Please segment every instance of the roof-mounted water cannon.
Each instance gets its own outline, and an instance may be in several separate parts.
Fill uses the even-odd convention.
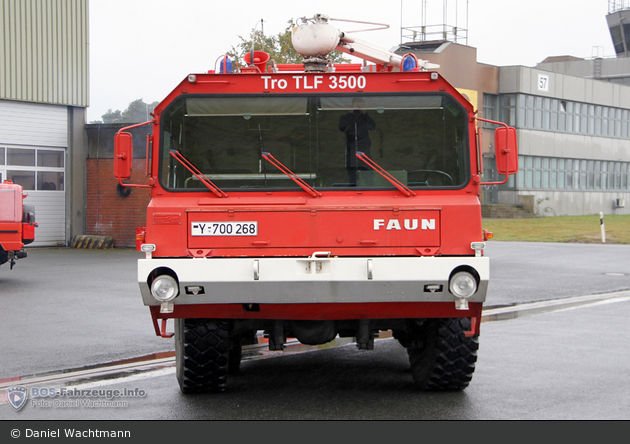
[[[440,67],[425,60],[419,60],[412,54],[399,55],[372,43],[349,35],[353,33],[390,28],[387,24],[331,18],[322,14],[317,14],[312,18],[303,17],[298,20],[302,23],[293,30],[292,43],[296,51],[304,57],[305,71],[324,72],[331,64],[327,58],[328,54],[334,50],[338,50],[345,53],[379,65],[383,65],[386,70],[397,68],[403,71],[436,69]],[[375,26],[371,28],[344,32],[332,25],[328,21],[339,21],[364,24]]]

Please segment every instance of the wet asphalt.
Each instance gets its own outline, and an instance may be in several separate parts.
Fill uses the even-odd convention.
[[[49,408],[29,406],[17,413],[6,404],[0,406],[0,419],[45,419],[630,419],[630,359],[625,341],[630,301],[618,301],[506,321],[482,323],[479,356],[473,382],[463,393],[423,393],[414,389],[405,351],[394,339],[379,340],[373,352],[358,351],[353,345],[307,353],[244,361],[241,373],[231,378],[227,394],[190,396],[181,395],[171,368],[146,378],[106,382],[109,388],[139,386],[148,394],[143,398],[131,399],[125,409]],[[173,341],[155,336],[147,307],[143,306],[137,289],[135,261],[142,254],[129,250],[77,250],[62,248],[30,249],[28,258],[19,261],[14,269],[0,268],[0,324],[2,328],[0,379],[38,374],[110,362],[174,349]],[[486,253],[491,259],[491,281],[486,307],[500,306],[630,289],[630,245],[515,243],[489,242]]]

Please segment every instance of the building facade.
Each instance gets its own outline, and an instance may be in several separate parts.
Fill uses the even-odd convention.
[[[418,57],[440,65],[439,71],[475,105],[480,117],[504,122],[516,128],[519,151],[519,172],[504,185],[490,185],[484,187],[482,199],[485,204],[504,203],[526,206],[540,216],[604,214],[630,214],[630,86],[625,85],[619,72],[612,74],[605,64],[598,77],[593,76],[593,66],[569,69],[566,64],[584,61],[573,57],[553,58],[534,68],[520,66],[498,67],[477,63],[475,48],[445,41],[402,44],[395,52],[401,53],[412,52]],[[501,180],[494,171],[493,125],[483,123],[481,133],[481,141],[484,169],[484,182]],[[621,69],[621,63],[616,63],[617,70]],[[630,69],[625,76],[630,77]]]
[[[519,173],[499,193],[498,201],[517,204],[519,195],[533,195],[537,213],[541,215],[583,215],[601,213],[608,214],[630,214],[625,202],[630,205],[630,86],[592,78],[580,77],[520,66],[500,68],[499,97],[501,120],[517,128],[519,147]]]
[[[28,196],[26,202],[34,206],[38,225],[34,246],[67,245],[73,236],[85,232],[86,203],[85,194],[86,109],[89,105],[88,0],[0,0],[0,21],[2,28],[0,35],[0,58],[2,65],[0,72],[0,181],[10,180],[23,186]]]

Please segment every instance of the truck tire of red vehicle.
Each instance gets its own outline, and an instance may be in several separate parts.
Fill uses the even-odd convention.
[[[465,332],[470,330],[470,320],[466,318],[458,319],[429,319],[415,332],[412,345],[407,348],[412,373],[415,383],[420,389],[428,391],[455,391],[464,390],[470,383],[477,359],[478,341],[478,336],[466,337]]]
[[[182,393],[222,392],[226,390],[229,359],[229,323],[225,321],[209,319],[175,319],[176,376]]]

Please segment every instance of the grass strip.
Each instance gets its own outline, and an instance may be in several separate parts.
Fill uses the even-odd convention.
[[[494,234],[492,240],[501,241],[551,242],[598,243],[602,243],[600,215],[589,215],[587,216],[566,216],[544,217],[529,219],[483,219],[483,227]],[[630,215],[604,215],[605,239],[607,244],[630,244]]]

